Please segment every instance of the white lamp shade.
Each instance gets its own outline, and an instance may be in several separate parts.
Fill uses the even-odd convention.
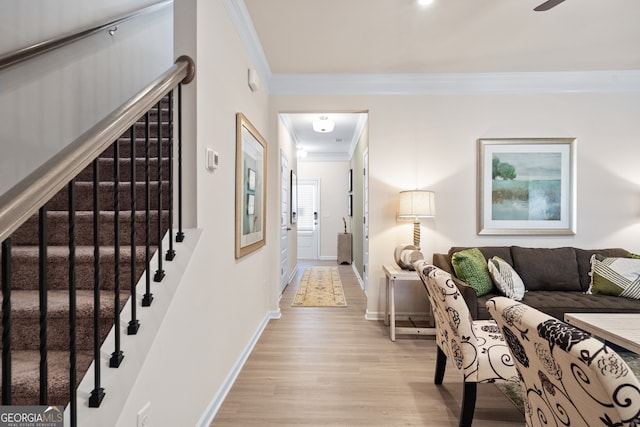
[[[400,198],[398,214],[398,218],[410,218],[431,217],[435,216],[435,193],[427,190],[409,190],[409,191],[400,191]]]

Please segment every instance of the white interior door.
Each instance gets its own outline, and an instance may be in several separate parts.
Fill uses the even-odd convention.
[[[368,213],[369,203],[368,198],[369,194],[368,185],[368,151],[365,151],[363,158],[363,222],[363,284],[365,293],[367,292],[368,286],[368,278],[369,238],[369,233],[368,226],[369,222]]]
[[[317,260],[319,257],[319,211],[320,207],[319,196],[320,194],[319,189],[320,183],[318,179],[298,180],[298,210],[297,233],[297,237],[298,259],[310,259]]]
[[[282,294],[288,282],[288,267],[289,263],[288,244],[288,234],[291,228],[289,226],[289,199],[290,201],[289,179],[290,171],[289,173],[288,159],[282,150],[281,153],[281,235],[280,248],[281,252],[280,261],[281,274],[280,283],[280,293]]]

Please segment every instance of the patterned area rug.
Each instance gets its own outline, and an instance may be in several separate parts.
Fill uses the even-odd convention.
[[[519,384],[507,383],[496,383],[497,388],[524,414],[524,399]],[[619,347],[615,348],[615,349],[621,357],[627,364],[636,376],[640,379],[640,356],[635,353],[626,351]]]
[[[338,267],[306,267],[303,273],[292,306],[297,307],[346,307],[347,305],[338,269]]]

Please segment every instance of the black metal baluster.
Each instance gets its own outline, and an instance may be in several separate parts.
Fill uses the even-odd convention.
[[[153,300],[153,295],[151,292],[150,260],[151,256],[150,251],[150,198],[150,114],[148,111],[145,116],[145,198],[146,202],[145,219],[145,261],[146,265],[145,276],[145,293],[142,300],[142,306],[150,306]]]
[[[99,407],[105,394],[104,389],[100,387],[100,365],[100,312],[100,270],[99,266],[100,260],[100,253],[99,212],[99,166],[98,161],[96,158],[93,162],[93,231],[94,255],[94,326],[94,379],[95,387],[92,391],[89,400],[89,407]]]
[[[184,237],[182,219],[182,84],[178,84],[178,89],[178,231],[176,235],[176,242],[184,242]]]
[[[175,257],[176,253],[173,247],[173,241],[172,237],[173,233],[173,129],[172,122],[173,118],[172,114],[173,102],[173,91],[170,91],[168,95],[168,142],[169,151],[168,160],[168,173],[167,171],[169,185],[168,192],[169,199],[168,202],[168,243],[169,247],[166,254],[166,261],[172,261]]]
[[[12,379],[11,364],[11,337],[10,333],[11,329],[11,239],[8,238],[2,242],[2,292],[3,296],[2,309],[2,319],[3,323],[2,338],[2,405],[11,405],[12,401],[11,385]]]
[[[69,358],[70,368],[70,379],[69,383],[70,393],[70,422],[72,427],[77,427],[77,391],[76,386],[77,378],[76,367],[77,363],[76,324],[76,282],[75,259],[76,246],[75,237],[75,178],[68,183],[68,211],[69,233],[69,240],[68,244],[69,250],[69,339],[69,346],[70,354]]]
[[[157,137],[158,151],[157,156],[158,160],[157,169],[157,204],[158,226],[157,230],[158,244],[157,255],[158,253],[158,267],[154,276],[154,282],[160,282],[164,278],[165,273],[162,267],[162,237],[162,197],[162,127],[161,114],[162,116],[161,105],[162,101],[159,101],[156,106],[157,108]]]
[[[47,265],[48,261],[47,254],[47,210],[45,205],[39,209],[39,308],[40,342],[39,346],[40,356],[40,361],[39,370],[40,378],[39,401],[40,405],[46,405],[48,402],[48,368],[47,345],[47,313],[48,309],[47,298]]]
[[[130,130],[131,149],[130,158],[130,172],[131,176],[130,193],[131,200],[130,235],[130,246],[131,250],[130,267],[130,283],[131,305],[131,319],[129,322],[127,330],[128,335],[135,335],[139,329],[140,324],[137,318],[136,277],[136,249],[137,245],[136,238],[136,185],[137,181],[136,176],[136,140],[135,123]]]
[[[113,143],[114,151],[113,157],[114,161],[114,276],[114,341],[115,347],[110,359],[109,366],[113,368],[119,367],[124,357],[121,347],[120,314],[120,217],[120,166],[119,141],[117,140]]]

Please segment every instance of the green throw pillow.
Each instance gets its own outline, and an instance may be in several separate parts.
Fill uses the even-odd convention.
[[[481,251],[477,248],[473,248],[457,252],[453,254],[451,259],[455,274],[461,280],[465,282],[475,290],[477,295],[481,296],[490,292],[493,287],[493,283],[487,267],[487,263]]]
[[[520,301],[524,298],[525,288],[523,281],[511,265],[501,258],[497,256],[493,256],[488,262],[488,270],[497,288],[507,297],[515,300]]]
[[[591,261],[592,268],[591,273],[592,282],[588,293],[596,294],[601,293],[601,294],[625,297],[635,299],[640,299],[640,259],[636,258],[616,257],[611,257],[607,258],[597,254],[592,256]]]

